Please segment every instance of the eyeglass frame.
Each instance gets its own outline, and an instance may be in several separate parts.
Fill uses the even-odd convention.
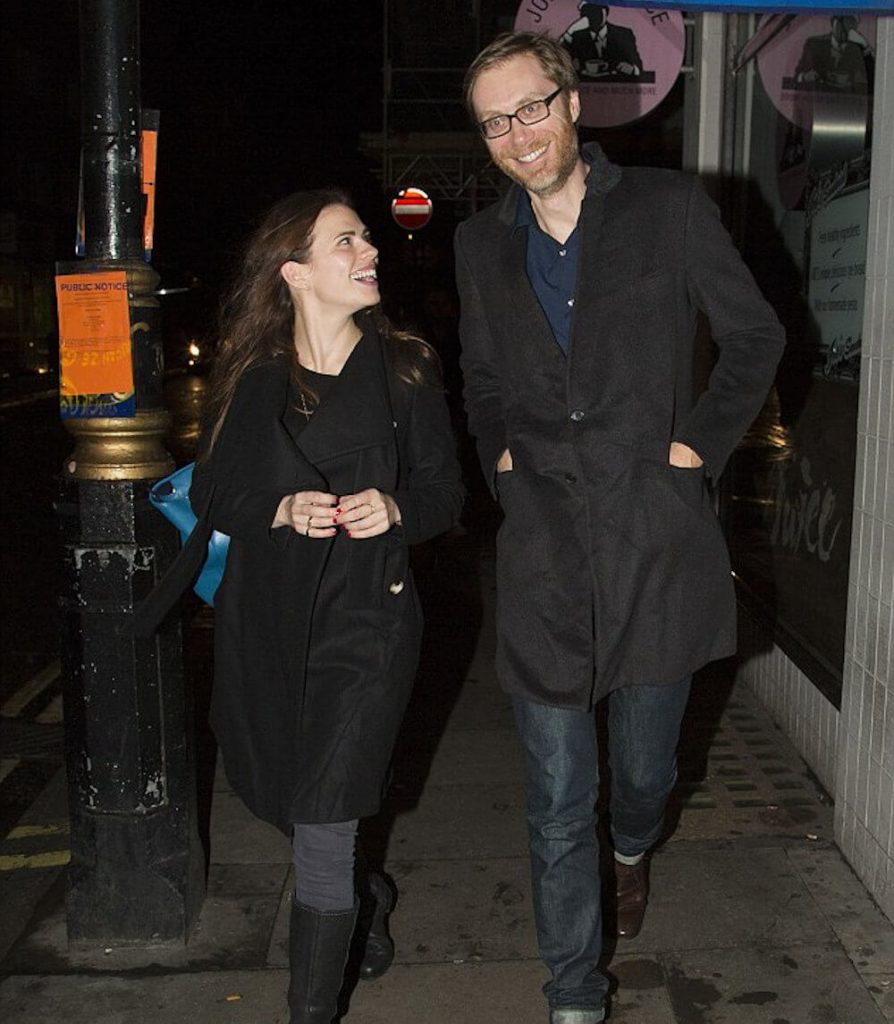
[[[512,119],[518,120],[520,124],[527,126],[539,123],[549,117],[551,104],[565,89],[562,85],[551,94],[540,99],[530,101],[517,108],[514,113],[503,113],[495,114],[477,123],[477,127],[485,140],[491,140],[503,137],[512,131]],[[523,109],[538,103],[544,103],[546,111],[543,117],[539,117],[532,121],[526,121],[521,118],[520,113]],[[499,117],[504,117],[508,119],[509,124],[506,130],[496,135],[488,135],[485,126],[492,120]]]

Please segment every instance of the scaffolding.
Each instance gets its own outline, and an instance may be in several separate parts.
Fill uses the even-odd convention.
[[[460,218],[495,200],[505,188],[505,178],[493,165],[484,146],[470,127],[462,99],[462,84],[466,66],[481,46],[481,41],[512,25],[511,5],[497,0],[439,0],[438,4],[422,5],[406,0],[383,0],[383,80],[381,132],[364,134],[361,138],[361,149],[376,160],[377,172],[384,190],[392,193],[409,186],[421,187],[436,201],[451,203]]]

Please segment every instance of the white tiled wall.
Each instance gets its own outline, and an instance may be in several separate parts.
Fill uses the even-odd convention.
[[[763,627],[744,610],[740,608],[739,624],[740,650],[750,652],[739,673],[771,713],[779,726],[791,740],[829,794],[835,793],[839,715],[836,708],[777,646],[767,643]]]
[[[894,604],[894,396],[894,227],[894,19],[879,17],[872,174],[859,417],[847,632],[836,788],[836,839],[850,862],[887,914],[894,919],[894,679],[892,675],[892,608]]]
[[[894,311],[894,18],[878,18],[872,175],[857,450],[854,510],[842,703],[840,715],[776,646],[749,659],[741,673],[794,742],[822,782],[834,796],[836,839],[841,849],[886,914],[894,918],[894,628]],[[760,627],[744,613],[742,626],[743,640],[751,651],[761,649],[753,634]]]

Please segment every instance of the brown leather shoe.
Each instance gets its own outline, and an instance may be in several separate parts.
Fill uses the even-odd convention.
[[[637,864],[630,866],[616,860],[614,864],[616,877],[617,936],[624,938],[635,938],[641,930],[647,901],[648,890],[646,857]]]

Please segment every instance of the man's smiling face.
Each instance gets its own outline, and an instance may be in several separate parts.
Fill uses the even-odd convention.
[[[579,113],[580,105],[577,91],[572,91],[569,96],[560,95],[551,103],[548,118],[533,125],[522,125],[517,118],[512,119],[510,132],[498,138],[485,140],[493,161],[507,176],[533,194],[546,197],[559,192],[568,180],[579,159],[578,142],[574,123]],[[546,76],[537,58],[531,54],[520,54],[481,73],[472,90],[472,104],[478,121],[500,114],[512,113],[533,100],[543,99],[555,91],[556,83]]]

